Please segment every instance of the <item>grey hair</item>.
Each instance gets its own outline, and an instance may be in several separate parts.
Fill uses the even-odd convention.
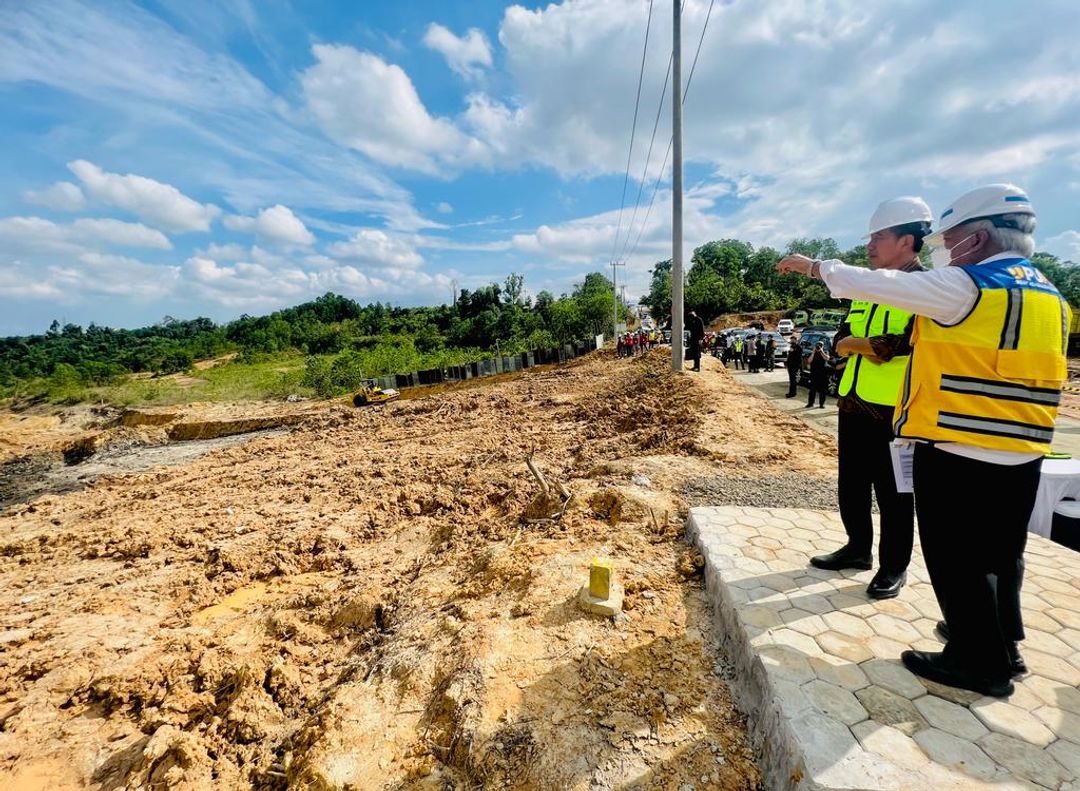
[[[1018,253],[1027,259],[1033,255],[1035,247],[1034,234],[1036,219],[1034,215],[1022,213],[1013,213],[995,216],[994,220],[1012,227],[1002,227],[990,219],[979,219],[967,224],[973,230],[984,230],[988,232],[991,240],[1004,252],[1009,251]]]

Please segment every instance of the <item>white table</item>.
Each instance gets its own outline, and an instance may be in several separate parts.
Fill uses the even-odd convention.
[[[1035,504],[1029,522],[1028,531],[1044,537],[1050,537],[1054,510],[1060,501],[1068,497],[1080,499],[1080,459],[1043,459],[1041,478]]]

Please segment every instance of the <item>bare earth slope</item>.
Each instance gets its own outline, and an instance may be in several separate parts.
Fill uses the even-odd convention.
[[[264,436],[182,465],[102,478],[84,490],[13,506],[0,521],[0,788],[338,789],[479,788],[757,788],[759,778],[709,640],[709,617],[696,560],[680,539],[685,508],[679,493],[689,480],[709,476],[832,472],[832,442],[737,386],[710,358],[702,375],[672,376],[665,352],[627,362],[602,352],[558,369],[358,412],[333,405],[285,435]],[[580,612],[573,601],[593,555],[611,555],[626,593],[626,617],[607,619]],[[548,479],[565,483],[574,495],[560,520],[524,522],[553,512],[523,462],[532,451]]]

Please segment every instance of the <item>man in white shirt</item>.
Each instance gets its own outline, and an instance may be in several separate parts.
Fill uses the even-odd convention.
[[[813,261],[803,256],[789,256],[778,264],[779,270],[821,278],[834,296],[886,303],[917,315],[912,351],[893,425],[898,438],[915,442],[914,486],[921,544],[932,583],[945,617],[948,641],[943,652],[904,651],[901,658],[910,671],[937,682],[1000,697],[1013,693],[1012,677],[1027,671],[1016,645],[1023,637],[1019,598],[1027,524],[1037,491],[1042,457],[1048,452],[1065,372],[1068,308],[1054,286],[1027,260],[1034,248],[1035,213],[1025,193],[1014,185],[996,184],[974,190],[957,199],[941,216],[941,229],[926,241],[947,251],[950,264],[927,272],[869,271],[835,261]]]

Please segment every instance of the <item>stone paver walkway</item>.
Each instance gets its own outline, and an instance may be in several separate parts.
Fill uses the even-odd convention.
[[[918,679],[898,662],[905,648],[941,650],[933,629],[940,615],[918,547],[901,597],[876,603],[864,595],[873,572],[826,572],[808,566],[808,556],[836,549],[845,539],[837,514],[806,510],[718,507],[691,509],[689,533],[706,558],[706,584],[714,605],[716,630],[734,664],[733,691],[748,717],[771,789],[1052,789],[1080,791],[1080,554],[1034,536],[1029,539],[1023,601],[1027,638],[1020,649],[1032,673],[1016,684],[1016,693],[1004,701]]]

